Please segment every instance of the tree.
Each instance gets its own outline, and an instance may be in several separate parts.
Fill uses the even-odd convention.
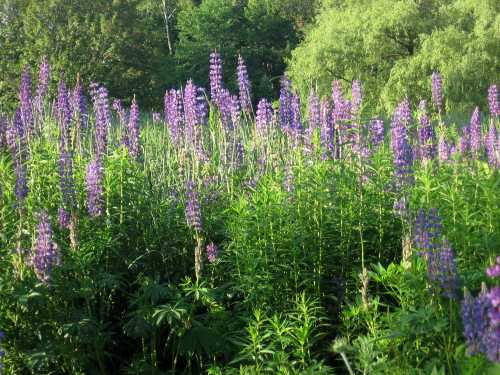
[[[430,76],[434,70],[440,71],[444,80],[444,89],[448,106],[452,108],[469,106],[473,103],[485,103],[485,96],[488,85],[498,80],[500,48],[498,43],[500,31],[499,4],[493,0],[478,2],[470,0],[347,0],[328,2],[316,23],[308,32],[305,39],[297,49],[293,51],[289,69],[290,74],[302,92],[307,93],[311,86],[318,86],[323,95],[329,93],[332,79],[339,79],[349,84],[354,79],[362,79],[369,105],[373,108],[390,110],[405,94],[415,99],[430,96]]]
[[[246,60],[250,76],[253,80],[253,91],[255,98],[276,95],[279,84],[279,77],[285,69],[285,59],[289,54],[298,41],[298,32],[294,26],[293,22],[280,15],[273,1],[263,0],[237,1],[232,2],[224,0],[204,0],[199,7],[188,8],[179,13],[178,23],[179,39],[176,54],[180,75],[185,79],[193,78],[198,84],[207,85],[208,75],[208,56],[214,50],[219,50],[224,60],[224,69],[226,82],[230,88],[235,88],[236,68],[237,57],[240,53]]]

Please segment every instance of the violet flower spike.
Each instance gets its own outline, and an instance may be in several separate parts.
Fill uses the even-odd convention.
[[[257,108],[256,115],[256,121],[255,121],[257,133],[262,136],[265,135],[272,122],[273,113],[271,105],[268,101],[264,98],[259,101]]]
[[[134,95],[131,106],[128,124],[128,142],[127,146],[130,154],[133,158],[137,158],[139,154],[139,143],[140,139],[139,120],[139,109]]]
[[[223,87],[223,83],[222,62],[220,54],[215,51],[210,54],[210,65],[209,69],[210,91],[211,99],[218,107],[220,97]]]
[[[19,90],[20,110],[23,129],[23,133],[31,134],[33,130],[33,123],[32,100],[31,93],[32,87],[32,83],[29,71],[26,66],[23,70]]]
[[[239,94],[239,101],[241,108],[242,112],[250,113],[252,108],[251,105],[251,84],[249,79],[246,65],[244,60],[241,55],[238,58],[237,76],[238,80]]]
[[[482,145],[481,134],[481,122],[479,109],[480,108],[476,107],[472,115],[470,122],[470,146],[472,154],[477,157],[479,153],[480,149]]]
[[[291,109],[292,102],[291,81],[285,74],[281,79],[281,84],[279,102],[279,120],[281,127],[285,130],[291,127],[292,119],[292,107]]]
[[[418,136],[420,149],[420,153],[423,160],[433,160],[436,154],[435,137],[434,129],[430,121],[426,108],[426,103],[423,99],[419,104],[420,112],[419,125],[418,132]]]
[[[206,250],[207,258],[210,263],[212,263],[216,261],[217,260],[219,251],[217,246],[212,242],[211,243],[207,245]]]
[[[38,234],[36,239],[35,248],[31,261],[37,278],[44,284],[50,284],[54,267],[59,266],[61,262],[59,249],[56,243],[52,239],[52,230],[49,216],[43,211],[39,216],[38,231],[37,229]]]
[[[201,208],[195,184],[191,181],[188,181],[186,188],[186,202],[185,213],[186,219],[188,226],[192,227],[195,231],[200,232],[203,230],[202,223],[202,219]]]
[[[493,118],[500,116],[500,108],[498,102],[498,95],[497,86],[495,85],[491,85],[488,90],[488,100],[490,116]]]
[[[411,114],[408,101],[406,99],[398,105],[394,113],[392,123],[392,138],[391,143],[394,156],[395,174],[398,180],[397,182],[399,187],[413,184],[413,155],[411,146],[409,142],[408,131],[407,130],[411,120]]]

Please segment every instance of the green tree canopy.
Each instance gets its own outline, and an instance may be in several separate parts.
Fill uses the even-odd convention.
[[[448,108],[469,106],[473,103],[484,103],[488,85],[498,81],[500,69],[499,57],[500,53],[500,3],[493,0],[476,1],[472,0],[346,0],[342,1],[325,1],[325,5],[314,26],[309,29],[304,41],[293,51],[288,70],[298,88],[305,93],[313,86],[318,87],[322,94],[330,93],[332,79],[340,79],[349,84],[353,79],[362,79],[369,105],[390,110],[405,94],[411,98],[430,97],[430,76],[435,69],[443,75],[444,91]]]
[[[270,96],[276,93],[279,82],[279,77],[285,69],[285,59],[289,54],[298,41],[299,33],[296,28],[293,21],[282,16],[274,1],[264,0],[234,1],[218,0],[204,0],[199,7],[186,8],[178,16],[179,39],[176,53],[180,75],[185,79],[193,78],[198,84],[207,85],[208,75],[208,56],[214,50],[220,51],[224,61],[225,81],[231,89],[235,87],[237,57],[239,53],[245,58],[252,81],[255,97]]]

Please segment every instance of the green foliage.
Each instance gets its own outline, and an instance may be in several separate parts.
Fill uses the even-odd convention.
[[[176,56],[179,63],[179,68],[184,79],[193,78],[196,83],[207,86],[208,80],[208,56],[214,50],[220,51],[224,61],[225,80],[229,88],[234,88],[236,84],[235,68],[237,64],[236,55],[241,54],[245,59],[253,86],[252,91],[256,99],[265,96],[275,95],[279,86],[279,78],[285,67],[284,60],[298,41],[298,34],[292,22],[280,15],[278,8],[273,3],[266,0],[252,0],[247,3],[235,1],[217,0],[204,0],[199,7],[187,8],[179,13],[178,23],[179,37]]]
[[[290,74],[302,92],[307,95],[310,87],[318,87],[323,94],[330,93],[332,79],[339,79],[349,84],[354,79],[360,79],[364,85],[369,107],[390,110],[406,95],[413,99],[429,97],[430,87],[428,78],[435,69],[442,74],[444,81],[444,94],[448,110],[462,110],[476,103],[486,104],[486,92],[489,85],[499,80],[499,54],[500,10],[498,2],[489,0],[480,2],[459,0],[420,1],[406,0],[378,0],[374,1],[346,1],[334,2],[324,8],[315,25],[308,30],[305,39],[293,53],[289,68]]]

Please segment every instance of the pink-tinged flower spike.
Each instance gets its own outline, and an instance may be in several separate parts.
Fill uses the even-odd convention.
[[[239,101],[241,108],[242,112],[250,113],[252,108],[251,107],[251,85],[250,81],[248,77],[247,66],[246,68],[245,62],[241,55],[238,58],[237,76],[238,80],[239,92]]]
[[[39,215],[38,232],[36,240],[34,252],[31,261],[33,265],[36,276],[42,282],[46,284],[50,284],[54,267],[59,266],[61,262],[59,249],[56,243],[52,239],[52,231],[49,216],[44,211]]]
[[[207,245],[206,250],[207,258],[210,263],[212,263],[216,261],[219,253],[218,248],[212,241],[211,243]]]
[[[272,107],[270,103],[264,98],[259,101],[257,108],[256,117],[256,129],[258,134],[262,136],[266,135],[268,129],[271,124],[273,115]]]
[[[480,108],[476,107],[472,115],[470,122],[470,146],[472,154],[477,157],[479,153],[482,146],[481,131],[481,122],[479,109]]]
[[[370,136],[371,144],[373,149],[377,149],[384,141],[385,132],[383,120],[377,119],[375,119],[370,122]]]
[[[497,86],[495,85],[491,85],[488,90],[488,99],[490,115],[493,118],[500,116],[500,108],[498,102],[498,95]]]
[[[139,142],[140,138],[139,121],[139,108],[136,101],[135,95],[134,95],[131,106],[128,124],[128,142],[127,146],[130,154],[133,158],[137,158],[139,154]]]
[[[362,98],[362,89],[361,82],[358,80],[354,80],[352,83],[352,94],[351,107],[351,111],[354,116],[358,115],[361,108]]]
[[[158,112],[153,112],[152,117],[153,123],[160,123],[161,121],[161,114]]]
[[[431,79],[432,83],[432,99],[433,103],[439,114],[443,113],[442,112],[443,99],[442,88],[442,81],[441,76],[438,72],[434,72],[432,75]]]
[[[486,137],[485,143],[488,160],[489,165],[493,168],[497,168],[500,167],[500,144],[498,141],[498,134],[495,122],[491,121],[488,133]]]
[[[496,278],[500,277],[500,256],[498,256],[497,255],[495,264],[487,268],[486,271],[487,276],[491,278]]]

